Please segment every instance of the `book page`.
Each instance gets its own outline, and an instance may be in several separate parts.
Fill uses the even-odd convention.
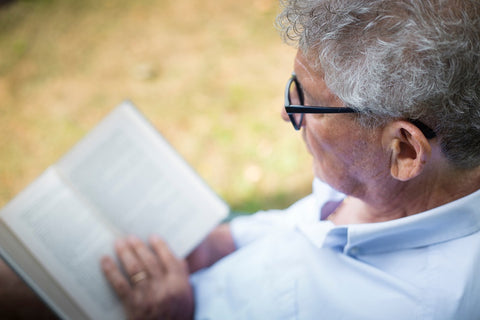
[[[2,221],[12,230],[42,268],[48,271],[67,295],[71,296],[74,300],[90,318],[103,319],[120,319],[124,317],[121,306],[102,273],[100,267],[100,257],[106,254],[113,255],[113,242],[116,235],[107,226],[103,225],[91,208],[80,200],[65,184],[54,168],[50,168],[45,172],[32,184],[0,211]],[[7,243],[0,243],[4,249],[13,248]],[[10,251],[11,258],[15,261],[15,252]],[[30,273],[31,278],[35,282],[35,275]],[[67,315],[69,310],[63,310]]]
[[[134,234],[145,240],[150,234],[157,234],[164,238],[177,256],[183,257],[198,244],[219,221],[227,215],[229,209],[223,201],[219,199],[161,136],[140,114],[132,105],[126,102],[119,106],[63,158],[57,164],[59,170],[78,192],[89,202],[95,205],[99,211],[116,227],[129,234]]]

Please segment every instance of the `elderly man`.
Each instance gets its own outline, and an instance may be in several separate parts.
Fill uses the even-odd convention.
[[[314,193],[282,211],[269,211],[235,219],[230,224],[220,225],[184,262],[175,258],[162,241],[154,237],[150,240],[150,248],[135,238],[119,240],[116,245],[118,256],[130,276],[144,269],[149,277],[130,282],[109,257],[102,259],[103,270],[124,303],[130,317],[138,318],[262,319],[480,319],[480,135],[480,2],[476,0],[401,0],[397,1],[363,0],[284,0],[284,8],[277,21],[286,39],[297,44],[299,48],[294,64],[294,73],[287,83],[283,116],[302,132],[306,146],[314,160]]]

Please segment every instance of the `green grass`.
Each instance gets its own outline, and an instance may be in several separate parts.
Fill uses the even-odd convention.
[[[136,1],[52,0],[18,1],[0,9],[0,207],[4,204],[63,154],[117,104],[124,99],[131,99],[197,171],[236,211],[253,211],[264,208],[283,207],[309,192],[312,178],[310,161],[299,135],[280,118],[284,85],[291,71],[295,51],[282,43],[273,25],[278,3],[272,0],[223,1],[211,0],[144,0]]]

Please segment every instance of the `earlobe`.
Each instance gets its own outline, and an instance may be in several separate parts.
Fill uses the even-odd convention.
[[[398,120],[387,125],[384,129],[382,141],[387,150],[390,154],[390,172],[392,177],[401,181],[407,181],[416,177],[423,171],[428,160],[431,154],[431,147],[428,141],[420,130],[414,125],[406,121]]]

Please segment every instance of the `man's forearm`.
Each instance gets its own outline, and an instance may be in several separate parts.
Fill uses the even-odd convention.
[[[191,254],[187,258],[187,262],[189,267],[189,271],[192,273],[200,269],[207,267],[211,265],[225,256],[231,253],[236,249],[231,233],[229,224],[222,224],[215,228],[196,249],[193,250]]]
[[[58,319],[54,313],[40,300],[37,296],[12,270],[0,260],[0,319]]]

